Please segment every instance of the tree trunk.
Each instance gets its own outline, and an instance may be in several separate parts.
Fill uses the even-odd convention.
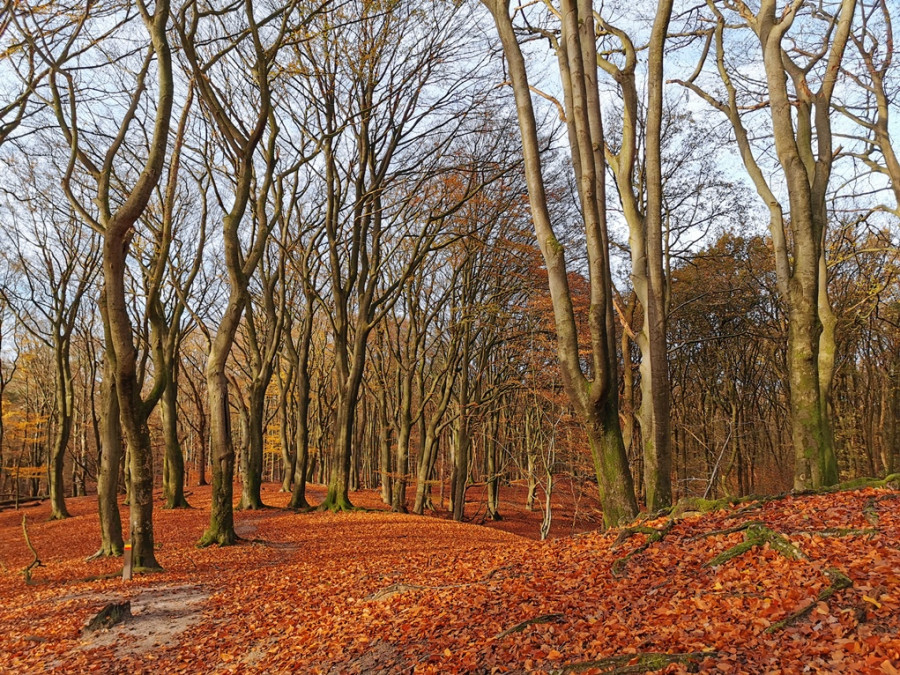
[[[493,411],[489,416],[486,426],[484,449],[486,457],[487,469],[486,483],[487,493],[487,516],[494,521],[502,520],[499,510],[499,497],[500,485],[499,464],[497,454],[499,446],[497,442],[498,424],[498,411]]]
[[[309,358],[312,333],[312,312],[313,304],[311,298],[307,298],[306,309],[302,326],[296,364],[296,382],[297,404],[295,439],[295,465],[294,486],[289,507],[297,509],[304,509],[310,507],[305,495],[309,461],[309,419],[310,385]],[[289,353],[294,350],[290,335],[287,335]]]
[[[391,426],[387,406],[387,392],[385,387],[381,387],[379,393],[380,424],[379,437],[379,468],[381,492],[381,499],[387,505],[391,505],[393,491],[391,465]]]
[[[120,467],[123,451],[118,399],[114,379],[114,372],[110,361],[107,357],[104,361],[103,379],[101,388],[102,410],[99,423],[101,443],[97,486],[101,542],[97,556],[117,556],[122,554],[124,545],[121,518],[118,505],[118,491]]]
[[[247,441],[244,445],[244,455],[242,463],[242,489],[239,508],[243,510],[252,510],[264,508],[261,498],[261,486],[262,482],[265,403],[266,383],[256,379],[251,386],[250,398],[247,414]]]
[[[50,520],[64,519],[70,517],[65,504],[64,479],[64,467],[65,453],[71,436],[72,422],[72,410],[74,406],[74,395],[68,351],[68,345],[56,340],[54,346],[56,361],[55,411],[56,421],[54,438],[50,458],[48,489],[51,509]]]
[[[165,456],[163,486],[165,509],[190,508],[184,494],[185,468],[183,451],[178,436],[177,413],[177,393],[178,395],[176,364],[171,364],[169,372],[169,378],[166,389],[163,393],[160,410],[160,419],[163,429],[165,441]]]
[[[406,513],[407,509],[406,500],[407,474],[409,467],[409,450],[412,425],[411,409],[412,405],[412,392],[414,373],[412,364],[406,363],[406,370],[401,376],[400,398],[397,425],[396,476],[393,487],[392,511]]]
[[[233,487],[235,460],[235,453],[231,430],[228,383],[226,375],[226,364],[243,308],[242,293],[232,289],[229,304],[211,346],[206,369],[209,409],[210,447],[212,458],[212,500],[209,525],[201,537],[198,545],[205,546],[213,544],[233,545],[237,538],[234,530],[233,509]]]

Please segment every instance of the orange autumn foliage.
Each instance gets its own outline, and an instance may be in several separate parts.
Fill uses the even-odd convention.
[[[196,490],[190,499],[202,509],[157,512],[158,559],[167,571],[125,584],[119,579],[79,580],[92,575],[115,572],[121,561],[83,562],[95,547],[97,522],[91,498],[72,500],[73,520],[46,523],[46,507],[28,509],[29,533],[46,567],[34,568],[35,585],[27,586],[18,570],[32,559],[22,540],[19,512],[0,511],[0,672],[204,673],[539,672],[609,672],[577,665],[609,656],[654,652],[702,654],[692,666],[671,663],[662,672],[791,672],[895,673],[900,665],[900,493],[869,488],[829,495],[790,497],[677,518],[664,538],[635,553],[615,576],[612,565],[647,542],[643,533],[616,543],[621,531],[595,532],[541,543],[502,531],[436,519],[377,512],[298,514],[275,509],[236,513],[237,531],[250,541],[231,548],[197,550],[193,545],[204,526],[208,490]],[[184,587],[203,590],[194,621],[180,633],[139,643],[82,638],[83,626],[106,602]],[[806,559],[791,560],[765,545],[711,568],[708,561],[743,540],[742,532],[717,534],[751,520],[760,521],[801,549]],[[833,567],[851,579],[852,586],[820,601]],[[806,606],[810,612],[787,627],[772,630],[776,623]],[[266,502],[280,503],[274,486],[267,486]],[[642,524],[661,529],[665,518]]]

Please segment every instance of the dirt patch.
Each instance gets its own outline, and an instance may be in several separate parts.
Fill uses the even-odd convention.
[[[115,646],[117,656],[137,656],[174,642],[182,632],[201,621],[203,606],[210,594],[203,586],[194,584],[162,586],[144,590],[131,598],[131,608],[132,618],[107,630],[102,630],[87,636],[82,644],[82,649],[109,646]]]
[[[383,640],[375,640],[364,653],[352,661],[330,670],[328,675],[339,675],[343,673],[374,675],[387,675],[398,672],[401,653],[393,644]]]

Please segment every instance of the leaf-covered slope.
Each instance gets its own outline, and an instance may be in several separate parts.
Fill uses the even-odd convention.
[[[195,549],[192,545],[205,523],[204,511],[157,512],[162,573],[126,585],[116,579],[73,581],[115,569],[116,561],[85,563],[97,526],[90,501],[74,501],[75,520],[61,523],[32,522],[29,531],[46,567],[33,569],[36,585],[26,586],[19,570],[30,562],[18,522],[7,512],[0,514],[0,558],[6,566],[0,585],[0,672],[45,672],[48,663],[57,672],[235,672],[584,672],[789,672],[896,673],[900,660],[900,494],[884,489],[871,489],[744,504],[728,510],[646,522],[636,527],[539,543],[490,529],[389,513],[297,514],[274,510],[238,514],[239,532],[254,542],[228,549]],[[108,602],[132,597],[139,610],[131,629],[154,633],[153,613],[165,618],[154,600],[200,586],[204,593],[180,633],[160,632],[157,647],[149,640],[82,638],[82,627]]]

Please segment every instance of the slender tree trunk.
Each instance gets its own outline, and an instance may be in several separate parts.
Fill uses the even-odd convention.
[[[305,495],[309,466],[309,419],[310,385],[309,359],[312,333],[312,301],[308,298],[300,336],[299,349],[297,353],[296,378],[297,407],[295,437],[295,450],[296,460],[293,492],[289,506],[296,509],[305,509],[310,507]],[[287,337],[289,350],[294,349],[289,334]]]
[[[497,442],[499,412],[494,411],[490,414],[487,422],[484,448],[487,465],[487,513],[489,518],[494,521],[502,520],[499,510],[499,501],[500,485],[499,464],[497,455],[499,446]]]
[[[64,519],[70,517],[65,504],[64,469],[65,453],[71,436],[72,422],[72,410],[74,406],[74,394],[68,352],[68,345],[57,340],[54,346],[56,362],[55,413],[56,421],[54,438],[50,458],[48,489],[51,509],[50,520]]]
[[[293,387],[293,364],[284,379],[278,379],[281,385],[279,411],[280,427],[279,431],[283,471],[282,484],[279,491],[285,493],[291,492],[296,466],[296,452],[290,452],[291,440],[291,421],[289,411],[290,391]]]
[[[527,410],[524,417],[524,441],[526,457],[527,485],[527,491],[525,507],[527,511],[533,511],[535,502],[538,483],[536,473],[536,463],[537,455],[532,427],[532,416]]]
[[[409,452],[412,423],[411,409],[412,405],[412,393],[414,373],[412,364],[406,363],[406,371],[402,373],[401,381],[397,431],[396,471],[397,475],[393,486],[392,511],[406,513],[407,509],[406,500],[407,475],[409,468]]]
[[[176,367],[173,363],[170,367],[169,381],[161,399],[160,415],[165,441],[165,455],[163,489],[166,509],[190,508],[184,494],[185,472],[184,454],[178,436],[177,411],[177,398],[178,392]]]
[[[888,475],[900,470],[900,349],[895,349],[889,375],[889,401],[890,409],[889,436],[885,438],[886,450],[886,468]]]
[[[118,505],[120,464],[122,460],[123,451],[118,399],[115,386],[114,371],[108,357],[104,362],[104,369],[101,389],[102,411],[99,422],[100,430],[100,452],[97,488],[101,539],[101,546],[96,556],[117,556],[122,554],[124,545],[121,518]]]
[[[637,514],[637,504],[618,419],[616,346],[612,312],[612,290],[606,217],[605,163],[603,129],[596,78],[597,59],[593,9],[586,0],[564,0],[561,13],[562,33],[558,44],[566,57],[559,59],[564,92],[566,115],[572,147],[572,159],[585,226],[590,292],[589,327],[592,359],[590,377],[586,376],[582,366],[577,328],[568,280],[564,247],[555,235],[545,193],[537,127],[525,62],[509,12],[507,0],[484,0],[494,19],[502,44],[515,97],[532,218],[547,272],[557,335],[557,349],[563,385],[583,424],[590,444],[604,512],[604,522],[608,527]]]
[[[391,464],[391,426],[387,406],[387,394],[386,387],[382,387],[379,392],[380,425],[379,436],[379,467],[381,491],[381,499],[386,505],[391,505],[393,495]]]

